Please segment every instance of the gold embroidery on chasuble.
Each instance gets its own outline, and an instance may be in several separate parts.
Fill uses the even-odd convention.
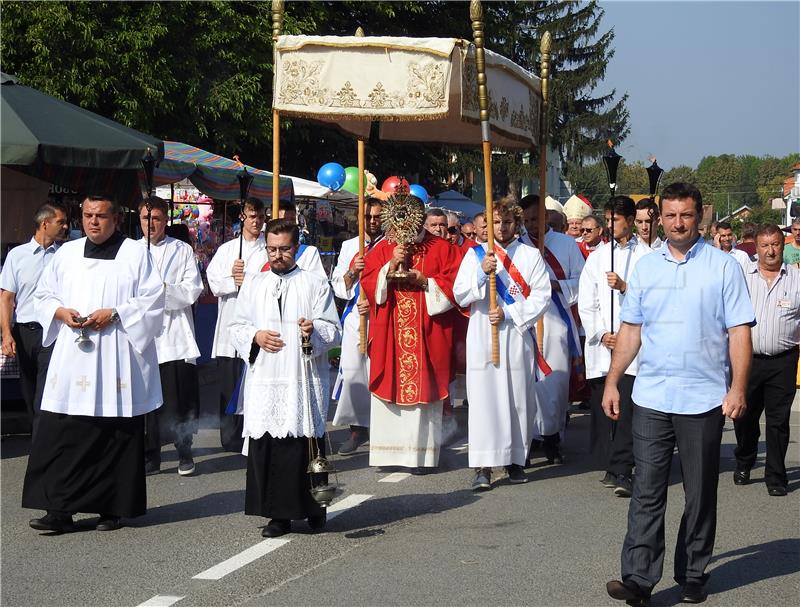
[[[398,404],[414,404],[418,402],[419,396],[419,390],[420,364],[418,352],[419,344],[419,313],[417,301],[418,293],[396,290],[396,308],[395,317],[397,342],[399,354],[398,359]]]

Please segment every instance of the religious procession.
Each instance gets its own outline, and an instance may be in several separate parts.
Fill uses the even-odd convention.
[[[444,454],[458,443],[466,458],[457,481],[470,499],[486,499],[504,488],[552,482],[542,471],[564,469],[576,458],[592,470],[594,486],[626,503],[627,523],[608,582],[583,602],[597,605],[605,598],[648,606],[664,569],[667,496],[677,466],[684,497],[672,560],[678,603],[702,603],[708,598],[718,516],[718,484],[762,484],[769,498],[792,493],[790,418],[800,375],[800,203],[787,204],[784,223],[715,220],[705,192],[690,181],[667,182],[654,156],[646,168],[648,191],[620,190],[620,156],[612,139],[597,142],[607,183],[598,198],[552,186],[553,148],[548,145],[553,88],[550,32],[539,38],[538,75],[485,47],[484,5],[473,0],[466,9],[472,39],[351,35],[304,35],[284,32],[284,1],[270,3],[274,59],[272,171],[128,129],[101,117],[83,130],[100,141],[119,137],[117,153],[103,153],[28,126],[33,142],[26,153],[6,119],[23,93],[42,105],[48,97],[3,74],[3,179],[52,180],[70,194],[71,204],[45,197],[32,185],[23,214],[35,231],[3,254],[0,300],[3,366],[16,365],[30,444],[17,506],[34,513],[30,543],[82,531],[113,532],[148,521],[152,483],[173,472],[202,486],[208,447],[195,444],[204,428],[214,428],[215,452],[235,455],[244,490],[238,510],[248,516],[253,532],[268,540],[328,532],[354,468],[372,468],[382,480],[431,478],[453,471]],[[469,146],[481,159],[472,197],[432,195],[399,164],[374,170],[384,142]],[[353,167],[329,159],[316,172],[316,180],[293,179],[280,171],[288,156],[286,123],[301,121],[332,125],[352,142]],[[519,189],[494,167],[498,150],[527,155],[531,179]],[[581,450],[564,447],[577,419],[589,424]],[[732,474],[725,467],[725,419],[733,421]],[[175,198],[177,184],[189,181],[202,198]],[[349,230],[331,231],[336,213]],[[389,84],[408,80],[405,97]],[[200,403],[210,401],[212,414],[204,418]],[[76,107],[75,122],[90,112]]]

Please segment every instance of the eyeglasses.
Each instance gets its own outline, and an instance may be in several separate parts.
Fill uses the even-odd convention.
[[[581,231],[581,233],[590,233],[596,230],[601,229],[599,228],[582,228]]]
[[[267,246],[266,249],[269,255],[276,255],[279,251],[282,255],[291,251],[293,247],[291,246],[281,246],[277,247]]]
[[[380,212],[379,214],[371,215],[373,214],[366,215],[366,219],[367,221],[371,221],[376,220],[376,221],[380,220],[381,217]]]
[[[447,232],[450,234],[454,234],[458,233],[459,230],[458,227],[452,226],[447,228]]]
[[[468,238],[473,238],[475,234],[475,232],[473,231],[462,231],[462,235]]]

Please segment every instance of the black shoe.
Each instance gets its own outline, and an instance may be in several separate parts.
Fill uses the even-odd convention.
[[[59,533],[70,533],[76,530],[74,523],[70,515],[57,515],[48,511],[43,517],[31,519],[29,522],[31,528],[41,531],[49,531]]]
[[[308,517],[307,521],[310,529],[315,530],[320,530],[325,527],[327,520],[326,512],[321,515],[317,516],[312,516]]]
[[[120,517],[108,515],[101,515],[99,520],[95,528],[98,531],[113,531],[121,528]]]
[[[546,454],[546,460],[548,464],[555,464],[560,465],[564,463],[564,458],[559,451],[554,451],[556,452],[551,452]]]
[[[179,475],[184,476],[189,476],[195,473],[195,469],[196,470],[194,461],[191,455],[180,457],[177,471]]]
[[[734,484],[738,486],[742,486],[748,484],[750,479],[750,469],[744,468],[737,468],[733,475],[733,480]]]
[[[614,490],[615,497],[630,498],[632,494],[632,476],[624,474],[619,474],[616,478],[616,482]]]
[[[533,439],[530,445],[527,459],[529,460],[534,459],[534,454],[537,449],[541,446],[541,440]]]
[[[436,473],[438,470],[438,466],[429,466],[431,467],[423,466],[418,467],[410,468],[409,472],[413,475],[420,476]]]
[[[339,447],[338,452],[339,455],[345,456],[354,454],[360,446],[366,443],[369,439],[368,431],[366,430],[352,430],[349,438]]]
[[[784,485],[774,485],[767,487],[768,495],[773,496],[787,496],[787,487]]]
[[[145,460],[145,475],[149,476],[157,474],[160,472],[160,462],[152,460]]]
[[[510,483],[515,484],[523,484],[528,482],[528,479],[524,472],[524,470],[522,466],[516,464],[512,464],[506,467],[506,469]]]
[[[702,584],[695,582],[687,582],[683,587],[679,599],[681,603],[690,603],[692,604],[701,603],[705,601],[708,595]]]
[[[268,537],[273,538],[281,536],[291,532],[291,521],[284,519],[272,519],[262,530],[261,535],[264,537]]]
[[[610,472],[606,472],[603,478],[599,482],[606,488],[615,488],[617,482],[616,475]]]
[[[491,468],[478,468],[471,486],[472,491],[485,491],[491,489]]]
[[[624,582],[616,580],[612,580],[607,583],[606,587],[608,595],[612,598],[618,600],[624,600],[629,605],[636,607],[647,607],[650,603],[650,594],[642,589],[636,584],[632,582]]]

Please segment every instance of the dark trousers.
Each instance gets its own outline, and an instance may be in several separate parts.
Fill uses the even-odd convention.
[[[708,577],[705,571],[711,558],[715,540],[717,511],[717,492],[720,458],[720,448],[724,419],[720,406],[700,415],[668,414],[633,404],[633,444],[636,473],[628,515],[628,527],[621,555],[622,581],[632,581],[649,592],[662,577],[665,548],[664,521],[673,451],[677,443],[685,496],[685,505],[676,542],[674,562],[674,580],[682,585],[688,582],[705,583]]]
[[[760,432],[759,421],[763,411],[765,415],[766,427],[766,456],[765,481],[767,486],[786,486],[788,482],[785,465],[785,458],[789,442],[791,406],[795,395],[796,372],[798,361],[798,349],[794,348],[782,354],[769,358],[754,356],[751,369],[746,397],[747,407],[743,416],[734,423],[737,442],[735,453],[738,469],[749,469],[753,467],[756,459]]]
[[[43,391],[45,385],[47,372],[52,352],[53,346],[42,347],[42,327],[37,322],[15,324],[11,331],[16,343],[16,348],[20,371],[20,387],[32,427],[40,410]]]
[[[226,414],[226,409],[241,376],[244,361],[238,358],[224,357],[217,357],[218,380],[220,393],[219,398],[220,433],[221,444],[224,450],[234,452],[241,452],[243,445],[243,415]]]
[[[589,379],[591,389],[591,414],[590,441],[593,464],[614,475],[631,475],[634,465],[632,428],[633,406],[631,397],[635,376],[624,374],[617,385],[620,397],[620,418],[615,422],[606,416],[602,408],[602,398],[605,385],[605,377]]]
[[[191,448],[193,441],[193,434],[197,432],[199,412],[199,396],[198,375],[196,366],[181,360],[164,362],[158,366],[162,389],[163,403],[161,407],[145,415],[145,456],[148,461],[161,463],[161,446],[173,442],[180,458],[191,456]]]

